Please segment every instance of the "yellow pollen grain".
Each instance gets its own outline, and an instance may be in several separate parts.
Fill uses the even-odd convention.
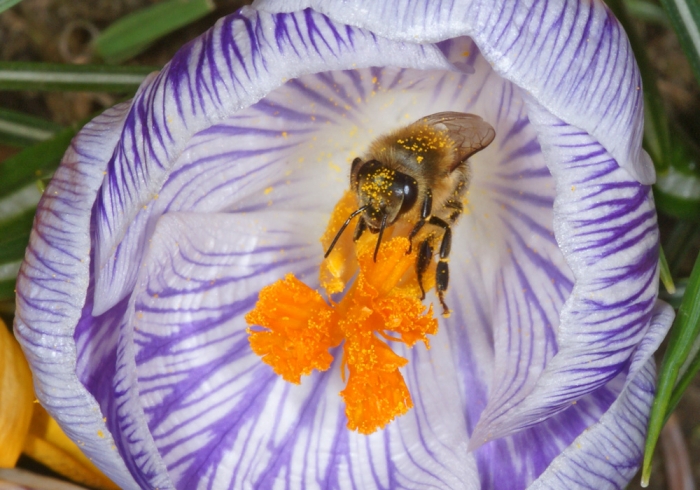
[[[287,138],[288,137],[288,133],[285,131],[284,130],[281,134],[283,138]]]
[[[264,194],[266,195],[270,194],[273,190],[273,187],[268,187],[264,190]]]
[[[372,78],[372,83],[375,84],[376,84],[378,80],[376,76]]]
[[[97,432],[97,436],[101,438],[104,438],[104,434],[103,431],[99,430]]]
[[[468,51],[464,51],[462,54],[463,57],[467,57],[470,56],[470,52]]]

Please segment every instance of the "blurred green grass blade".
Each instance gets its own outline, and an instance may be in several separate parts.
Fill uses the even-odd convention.
[[[690,385],[700,369],[700,353],[698,349],[700,346],[700,339],[696,339],[695,343],[691,349],[695,354],[673,389],[666,412],[665,422],[673,411],[677,406],[686,390]]]
[[[661,0],[661,3],[665,10],[678,37],[684,52],[694,72],[696,78],[700,83],[700,3],[696,0]]]
[[[697,258],[687,285],[685,294],[669,336],[667,347],[658,376],[656,396],[652,406],[645,448],[642,477],[642,486],[646,486],[649,481],[653,453],[668,412],[669,404],[681,367],[685,364],[694,342],[700,332],[700,258]]]
[[[22,1],[23,0],[0,0],[0,13],[14,6]]]
[[[0,301],[13,299],[15,297],[15,293],[16,279],[9,279],[7,280],[0,280]]]
[[[36,209],[32,208],[0,224],[0,264],[15,262],[23,258],[31,230]]]
[[[625,7],[631,16],[640,20],[647,22],[654,23],[670,27],[670,22],[663,8],[656,4],[646,0],[624,0]]]
[[[0,143],[12,146],[23,147],[29,146],[37,142],[49,139],[63,128],[56,123],[22,113],[0,108]]]
[[[660,257],[659,255],[660,274],[660,278],[668,294],[673,295],[676,290],[670,270],[664,252],[663,247],[659,247]]]
[[[653,189],[655,201],[657,209],[680,220],[698,221],[700,214],[700,177],[691,173],[682,172],[671,166],[665,173],[658,175],[656,184]]]
[[[0,166],[0,197],[4,197],[49,174],[56,169],[71,140],[81,125],[76,125],[59,131],[53,138],[25,149],[5,160]]]
[[[677,275],[687,254],[691,248],[696,235],[700,235],[697,224],[689,221],[679,220],[673,227],[670,232],[666,235],[663,246],[670,270],[672,275]]]
[[[666,154],[666,159],[669,164],[668,168],[663,172],[659,172],[657,181],[654,187],[654,192],[657,208],[663,212],[681,220],[700,221],[700,159],[700,153],[690,139],[690,136],[685,136],[681,130],[677,129],[670,136],[670,147]]]
[[[659,298],[668,303],[675,309],[679,308],[686,290],[688,279],[686,278],[682,278],[675,281],[675,286],[676,288],[673,294],[669,293],[665,290],[661,290],[659,293]]]
[[[102,65],[77,65],[54,63],[22,62],[11,62],[5,61],[0,63],[0,90],[71,91],[118,92],[134,92],[149,73],[160,69],[156,67],[130,66],[121,67]]]
[[[108,63],[120,63],[138,54],[149,46],[153,42],[161,37],[206,15],[214,10],[213,0],[169,0],[147,7],[120,19],[111,25],[95,39],[94,44],[95,52]]]

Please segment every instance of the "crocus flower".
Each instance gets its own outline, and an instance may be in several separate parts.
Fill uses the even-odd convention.
[[[672,320],[671,308],[657,301],[658,230],[651,191],[654,169],[640,145],[643,113],[640,78],[623,30],[602,2],[590,1],[287,0],[263,2],[220,20],[213,29],[183,48],[162,71],[148,78],[132,101],[117,106],[95,119],[77,136],[44,195],[18,282],[16,331],[32,367],[38,398],[93,460],[123,488],[612,488],[624,486],[638,466],[654,385],[653,354]],[[325,372],[312,371],[295,386],[280,377],[251,350],[244,316],[253,309],[261,289],[292,274],[314,287],[324,251],[319,242],[334,207],[348,187],[349,163],[380,135],[441,110],[473,113],[494,127],[497,138],[470,160],[471,181],[464,214],[454,228],[446,303],[454,310],[430,339],[430,348],[390,342],[394,352],[410,362],[399,368],[415,406],[370,436],[347,429],[339,355]],[[437,303],[431,292],[424,304]]]

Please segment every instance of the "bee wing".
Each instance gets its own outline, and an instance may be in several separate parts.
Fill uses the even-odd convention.
[[[454,170],[459,164],[465,161],[472,155],[485,148],[492,142],[495,137],[495,131],[492,126],[477,115],[457,112],[440,112],[423,118],[418,122],[430,125],[439,130],[447,131],[451,139],[456,143],[457,155],[455,162],[450,170]]]

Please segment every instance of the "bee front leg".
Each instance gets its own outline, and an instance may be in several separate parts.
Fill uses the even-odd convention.
[[[355,242],[357,242],[362,235],[363,233],[366,229],[366,221],[365,221],[363,216],[360,216],[358,222],[354,231],[353,240]]]
[[[425,299],[425,290],[423,284],[423,276],[432,261],[433,251],[428,239],[421,242],[416,263],[416,269],[419,286],[421,290],[421,300]]]

